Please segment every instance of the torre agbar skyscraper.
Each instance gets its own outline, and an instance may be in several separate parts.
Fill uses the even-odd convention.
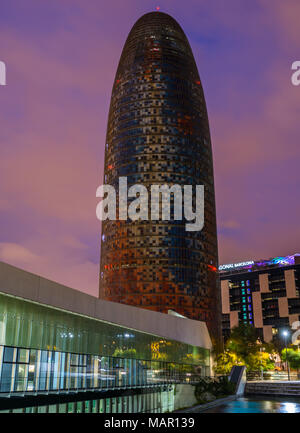
[[[206,322],[213,338],[220,336],[220,298],[217,277],[218,260],[212,152],[208,119],[204,96],[196,64],[188,40],[178,23],[170,16],[161,12],[152,12],[144,15],[135,23],[125,43],[113,85],[106,138],[104,183],[114,186],[117,192],[119,185],[119,177],[127,177],[128,188],[134,184],[144,184],[150,192],[150,185],[193,185],[193,192],[195,196],[195,185],[204,185],[205,196],[204,227],[201,231],[186,231],[186,220],[175,221],[171,212],[171,221],[155,220],[102,221],[100,288],[99,297],[106,300],[137,306],[166,313],[172,310],[189,318]]]

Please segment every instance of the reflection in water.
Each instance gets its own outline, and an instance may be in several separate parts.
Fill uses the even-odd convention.
[[[282,404],[282,412],[291,413],[295,413],[299,412],[299,402],[298,404],[296,403],[287,402]]]
[[[241,398],[218,407],[212,408],[201,413],[300,413],[300,398],[284,397],[254,397],[252,398]]]

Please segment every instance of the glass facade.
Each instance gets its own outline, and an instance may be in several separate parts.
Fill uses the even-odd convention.
[[[149,392],[136,395],[123,396],[90,400],[79,401],[68,403],[63,403],[35,406],[30,406],[22,408],[18,408],[2,410],[0,408],[0,413],[8,412],[11,413],[101,413],[159,413],[172,412],[174,409],[174,390],[172,385],[168,389],[162,392]]]
[[[166,313],[170,308],[189,318],[206,322],[212,335],[218,338],[220,329],[220,298],[217,280],[217,242],[212,154],[209,126],[205,100],[196,64],[188,41],[183,31],[176,21],[167,14],[155,12],[146,14],[137,21],[129,34],[122,53],[113,86],[106,139],[104,183],[114,186],[118,191],[119,177],[127,177],[128,186],[141,183],[149,189],[151,185],[194,185],[205,185],[205,223],[202,231],[188,232],[185,227],[186,220],[174,220],[171,202],[171,220],[102,221],[100,285],[99,297],[111,301],[133,305]]]
[[[45,351],[64,352],[88,355],[99,355],[107,357],[140,359],[147,361],[160,361],[168,363],[176,362],[180,364],[209,366],[209,350],[153,335],[145,333],[81,315],[49,307],[0,293],[0,345],[7,346],[39,349]]]
[[[79,392],[89,390],[116,390],[128,388],[156,386],[178,383],[195,383],[201,373],[201,368],[192,366],[187,364],[167,363],[155,361],[149,361],[127,358],[109,357],[33,349],[29,349],[7,346],[0,346],[0,393],[12,394],[16,393],[54,391],[66,392],[73,391]],[[202,376],[207,373],[205,366],[202,370]]]
[[[36,303],[1,293],[0,298],[0,411],[2,398],[6,396],[52,393],[66,394],[70,392],[80,393],[84,391],[99,392],[118,392],[122,390],[143,390],[152,388],[154,397],[118,396],[95,401],[66,403],[58,409],[64,412],[80,412],[89,411],[104,412],[133,411],[141,405],[146,410],[154,410],[158,403],[162,409],[161,399],[165,398],[166,387],[171,387],[175,384],[186,383],[194,383],[201,376],[209,376],[210,356],[209,350],[127,328],[110,323]],[[54,411],[54,404],[30,408],[25,408],[24,411]],[[152,398],[152,403],[147,404],[147,398]]]

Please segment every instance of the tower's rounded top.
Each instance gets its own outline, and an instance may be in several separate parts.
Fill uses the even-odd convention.
[[[133,31],[136,27],[140,27],[140,26],[145,28],[145,32],[150,26],[150,29],[153,25],[155,27],[160,25],[163,26],[170,26],[177,29],[178,30],[184,35],[184,33],[181,27],[178,23],[173,17],[166,13],[159,10],[149,12],[141,16],[135,23],[131,31]]]
[[[198,74],[191,48],[187,38],[181,27],[175,19],[166,13],[158,11],[153,11],[143,15],[136,21],[128,35],[126,42],[124,46],[119,65],[118,72],[132,65],[144,61],[151,58],[158,60],[159,56],[161,63],[166,56],[173,56],[175,63],[181,64],[186,63],[190,64],[196,75]]]

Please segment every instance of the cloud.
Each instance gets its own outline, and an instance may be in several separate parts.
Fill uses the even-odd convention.
[[[116,1],[99,5],[99,0],[72,0],[72,6],[65,0],[47,2],[12,0],[1,6],[0,27],[1,58],[7,65],[7,86],[1,88],[0,119],[1,158],[0,163],[0,259],[74,287],[97,295],[100,240],[100,224],[95,215],[97,200],[94,193],[102,180],[105,138],[111,88],[122,48],[129,30],[140,15],[155,8],[152,0],[123,2]],[[177,1],[165,0],[161,10],[174,15],[188,35],[199,69],[208,106],[213,145],[219,240],[220,262],[230,262],[293,253],[299,243],[299,145],[299,89],[292,86],[290,80],[292,61],[296,60],[299,52],[299,0],[269,0],[245,2],[238,0],[189,1],[188,5]]]
[[[232,229],[234,230],[240,228],[240,224],[236,221],[232,220],[230,220],[222,222],[221,227],[219,228]]]
[[[272,5],[276,14],[277,22],[278,26],[282,29],[282,39],[285,43],[285,47],[288,47],[289,44],[295,47],[299,47],[299,24],[300,8],[300,4],[298,0],[289,0],[285,2],[279,1],[281,0],[276,0]]]
[[[5,262],[12,263],[18,263],[20,266],[25,265],[29,265],[36,262],[41,260],[40,257],[21,245],[13,243],[0,243],[0,259]]]
[[[25,242],[25,246],[15,243],[0,243],[0,260],[55,281],[60,283],[85,292],[94,296],[98,296],[98,287],[99,265],[88,258],[86,245],[70,235],[61,238],[57,237],[39,235],[38,237],[30,239]]]

